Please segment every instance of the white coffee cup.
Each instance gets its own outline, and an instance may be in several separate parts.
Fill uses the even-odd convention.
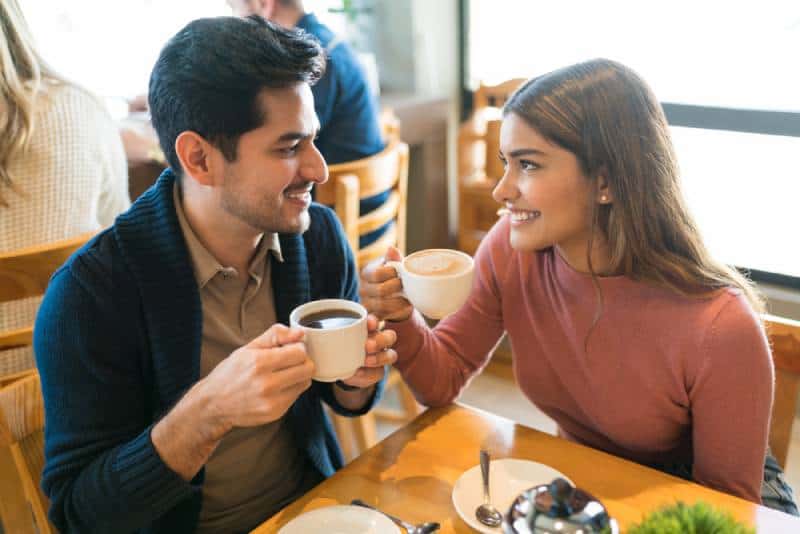
[[[315,364],[316,370],[313,380],[330,382],[351,377],[365,362],[365,344],[368,336],[367,317],[367,310],[358,303],[340,299],[326,299],[306,303],[294,309],[290,315],[290,326],[305,330],[305,344],[308,355]],[[302,325],[302,323],[312,316],[331,310],[345,310],[355,315],[353,322],[344,326],[317,328]]]
[[[402,282],[404,296],[424,315],[432,319],[440,319],[458,310],[466,300],[471,290],[474,273],[474,262],[472,257],[463,252],[449,249],[428,249],[416,252],[404,258],[402,262],[390,261],[385,264],[397,270]]]

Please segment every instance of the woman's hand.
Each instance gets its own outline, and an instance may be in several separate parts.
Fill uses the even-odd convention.
[[[390,247],[384,259],[378,260],[367,265],[361,272],[360,295],[361,302],[369,312],[383,320],[398,321],[403,321],[409,318],[413,312],[413,308],[409,301],[402,295],[402,283],[395,269],[384,264],[388,261],[402,261],[403,257],[397,249]]]

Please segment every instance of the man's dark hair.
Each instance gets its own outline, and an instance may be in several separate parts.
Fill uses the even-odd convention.
[[[300,82],[314,83],[323,75],[325,64],[324,53],[317,40],[302,31],[283,28],[254,15],[246,18],[226,17],[198,19],[185,26],[165,45],[152,71],[149,83],[149,104],[152,121],[168,163],[177,175],[183,173],[175,149],[175,140],[180,133],[189,130],[195,132],[219,148],[228,161],[235,160],[239,136],[261,126],[267,119],[268,110],[262,109],[256,96],[265,88],[284,88]]]

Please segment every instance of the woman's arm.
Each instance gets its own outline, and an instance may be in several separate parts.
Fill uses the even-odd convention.
[[[774,371],[767,340],[758,318],[742,296],[729,295],[727,301],[712,322],[707,333],[703,358],[689,391],[692,412],[694,461],[693,478],[699,483],[760,503],[761,486],[767,443],[770,413],[773,396]]]
[[[507,224],[498,223],[484,240],[475,256],[475,274],[471,294],[460,310],[443,320],[433,329],[429,328],[420,314],[416,310],[408,320],[392,323],[391,328],[396,331],[398,340],[395,349],[398,354],[397,367],[419,401],[428,406],[444,405],[456,399],[469,380],[485,366],[504,331],[502,304],[502,282],[513,259],[509,241]]]

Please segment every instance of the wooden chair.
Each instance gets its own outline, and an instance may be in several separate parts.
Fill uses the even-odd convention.
[[[329,166],[329,180],[317,188],[317,202],[333,206],[342,224],[349,243],[354,251],[359,270],[371,261],[384,255],[389,246],[395,246],[404,253],[406,240],[406,212],[408,169],[408,145],[399,141],[392,141],[384,150],[374,156],[354,161]],[[359,217],[359,200],[370,197],[385,191],[391,191],[388,199],[375,210]],[[392,222],[387,232],[376,241],[363,249],[359,249],[359,237]]]
[[[44,459],[43,429],[44,425],[43,403],[38,373],[29,370],[0,377],[0,481],[0,516],[8,532],[32,532],[47,533],[55,531],[47,520],[48,501],[39,488]],[[49,244],[31,247],[0,255],[0,303],[43,295],[53,272],[76,250],[93,235],[85,234],[77,237]],[[32,343],[33,325],[0,333],[0,361],[10,349],[28,346]]]
[[[474,110],[470,118],[460,126],[458,136],[459,215],[458,236],[458,248],[473,255],[485,234],[497,220],[497,211],[500,206],[493,200],[491,193],[497,182],[503,176],[503,167],[498,157],[501,120],[501,108],[510,96],[526,80],[522,79],[513,79],[494,86],[480,85],[474,96]]]
[[[792,436],[792,430],[796,415],[798,396],[800,389],[800,322],[767,314],[764,318],[775,367],[775,396],[771,414],[771,422],[769,436],[769,446],[779,465],[784,468],[786,464],[789,446]]]
[[[44,408],[39,376],[36,371],[30,371],[14,377],[9,376],[0,381],[0,455],[9,453],[17,475],[3,476],[6,481],[21,484],[24,501],[33,517],[36,531],[42,534],[56,532],[47,519],[49,501],[39,487],[44,463]],[[30,530],[30,519],[19,513],[9,513],[14,519],[2,517],[7,529],[14,532]],[[4,487],[2,498],[19,504],[19,487],[13,495]]]
[[[367,263],[383,256],[390,246],[394,246],[404,253],[406,240],[406,214],[409,147],[396,137],[400,127],[396,124],[387,130],[388,121],[384,120],[384,131],[387,135],[388,145],[382,152],[370,157],[329,167],[330,180],[317,188],[317,201],[333,206],[342,224],[349,243],[354,251],[358,268],[362,269]],[[399,394],[402,410],[387,411],[378,409],[355,420],[334,416],[333,420],[345,457],[350,460],[377,442],[376,419],[385,419],[393,422],[408,421],[419,413],[419,407],[397,371],[392,370],[387,381],[387,390],[394,389]],[[387,201],[372,212],[359,217],[359,201],[387,190],[391,191]],[[385,234],[375,242],[362,249],[359,245],[359,237],[388,223],[392,223]]]

